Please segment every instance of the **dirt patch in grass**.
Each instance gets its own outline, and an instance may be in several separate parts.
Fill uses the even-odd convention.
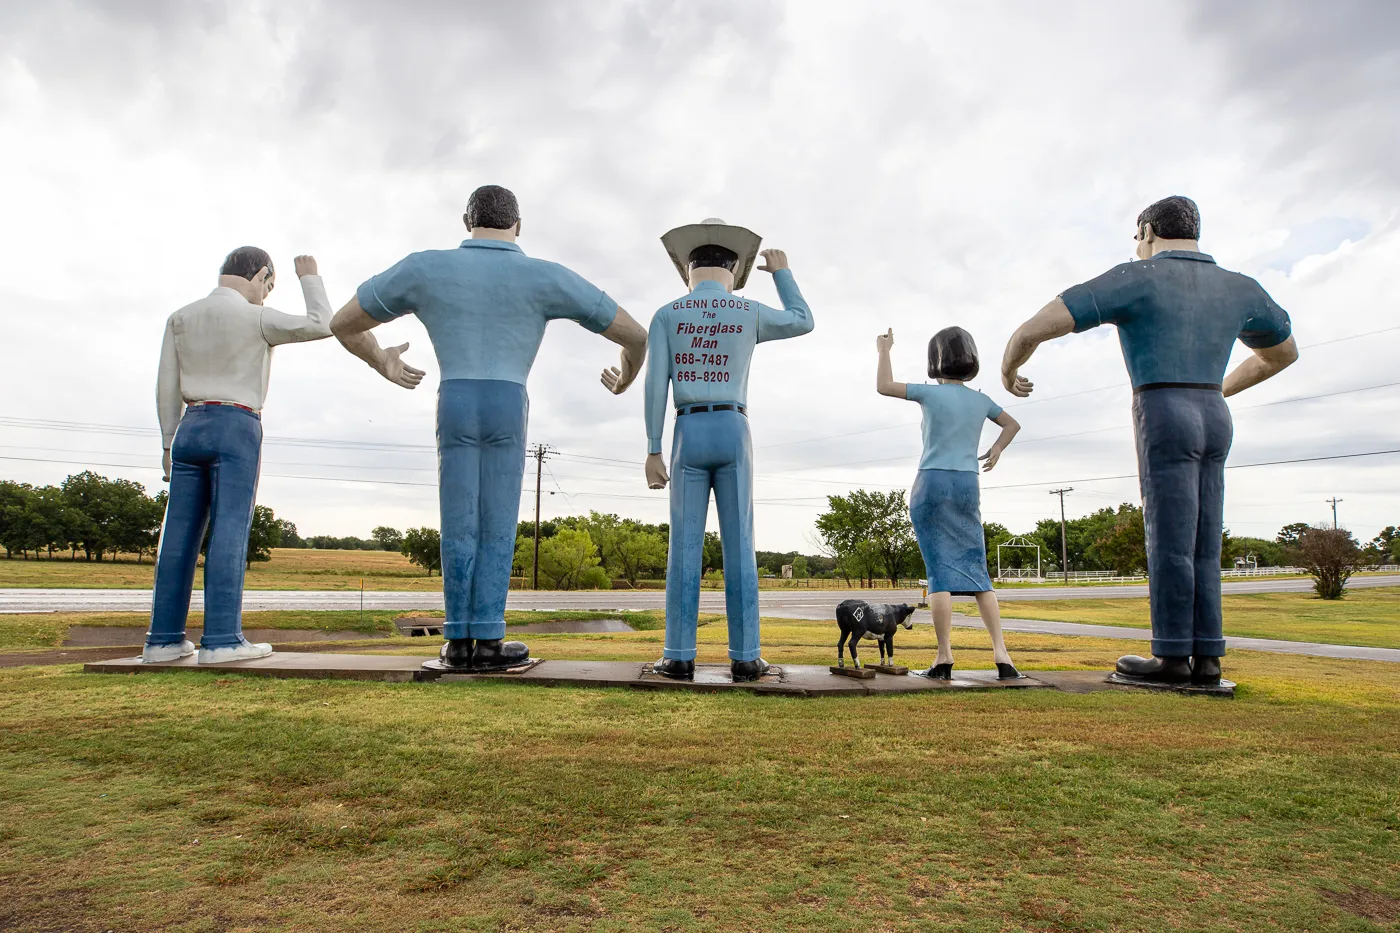
[[[1321,894],[1340,909],[1358,917],[1380,924],[1388,924],[1400,921],[1400,899],[1375,891],[1354,885],[1343,891],[1322,890]]]

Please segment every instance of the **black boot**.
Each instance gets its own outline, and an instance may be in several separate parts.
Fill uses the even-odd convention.
[[[500,670],[521,665],[530,660],[529,648],[523,643],[516,641],[505,641],[501,638],[492,640],[476,640],[471,656],[470,669],[474,672],[480,672]]]
[[[460,639],[447,639],[440,649],[440,659],[443,666],[450,669],[468,670],[471,665],[475,640],[467,637]]]
[[[1219,686],[1221,679],[1221,666],[1219,657],[1197,656],[1192,659],[1191,672],[1191,684],[1201,686]]]
[[[997,662],[998,680],[1011,680],[1022,679],[1022,675],[1013,664]]]
[[[769,669],[768,663],[761,658],[747,661],[739,661],[735,660],[731,662],[731,677],[733,682],[755,682]]]
[[[694,676],[695,662],[691,660],[683,660],[664,657],[653,665],[653,672],[672,679],[683,680],[693,680]]]
[[[951,663],[936,664],[929,668],[925,675],[928,679],[951,681],[952,677],[953,664]]]
[[[1118,673],[1146,681],[1160,683],[1188,683],[1191,679],[1192,675],[1189,657],[1161,657],[1145,658],[1133,655],[1119,658],[1116,669]]]

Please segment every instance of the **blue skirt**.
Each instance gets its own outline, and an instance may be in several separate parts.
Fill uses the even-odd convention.
[[[918,471],[910,496],[910,515],[926,569],[929,593],[948,592],[954,595],[971,595],[992,590],[987,567],[985,537],[980,515],[980,497],[979,476],[975,472],[934,469]]]

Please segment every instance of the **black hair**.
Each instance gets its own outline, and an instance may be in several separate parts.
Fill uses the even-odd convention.
[[[1201,219],[1197,204],[1191,199],[1184,196],[1172,196],[1155,202],[1141,212],[1137,219],[1139,231],[1144,224],[1150,224],[1158,238],[1196,240],[1200,239]]]
[[[251,281],[263,267],[267,267],[270,277],[274,275],[275,271],[271,257],[266,251],[256,247],[246,246],[235,249],[227,255],[220,269],[220,275],[236,275]]]
[[[945,328],[934,335],[928,345],[928,377],[965,381],[975,378],[979,372],[980,366],[976,345],[970,333],[958,326]]]
[[[719,245],[707,244],[695,248],[690,254],[688,261],[690,268],[704,267],[720,268],[730,271],[734,270],[738,260],[738,254],[731,250]]]
[[[466,223],[469,229],[479,227],[502,230],[514,228],[520,220],[519,206],[515,195],[508,189],[495,185],[484,185],[475,190],[469,198],[466,209]]]

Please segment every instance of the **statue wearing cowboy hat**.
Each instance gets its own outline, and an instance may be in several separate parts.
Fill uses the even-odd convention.
[[[670,533],[666,593],[666,629],[664,655],[654,669],[668,678],[693,678],[705,527],[711,489],[715,496],[723,548],[731,669],[734,681],[755,681],[768,669],[759,647],[758,584],[753,535],[752,444],[746,417],[748,368],[756,343],[808,334],[814,322],[781,250],[763,250],[762,271],[771,272],[783,306],[781,311],[733,294],[743,287],[759,253],[760,237],[747,229],[714,218],[668,231],[661,240],[690,292],[657,311],[649,327],[645,403],[648,455],[645,469],[649,488],[662,489],[670,480]],[[676,410],[669,477],[660,451],[669,388]]]

